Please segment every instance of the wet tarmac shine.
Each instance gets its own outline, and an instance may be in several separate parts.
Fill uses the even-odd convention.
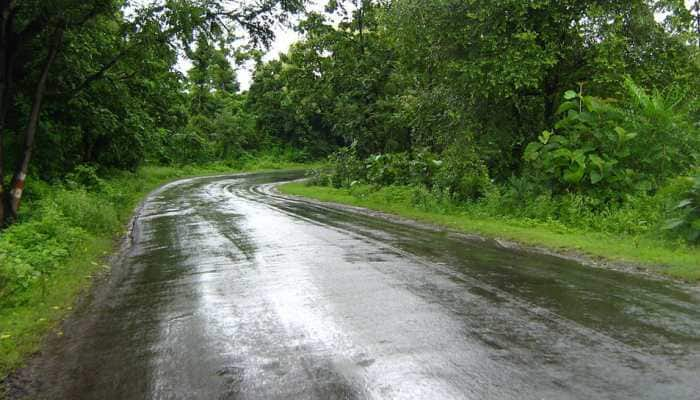
[[[375,217],[348,208],[323,205],[276,195],[272,183],[297,178],[299,173],[276,173],[186,180],[166,186],[148,198],[136,221],[131,239],[114,262],[113,273],[65,325],[63,337],[55,337],[24,372],[26,381],[19,392],[36,398],[107,399],[700,399],[700,292],[695,288],[634,274],[584,266],[566,259],[505,248],[496,243]]]

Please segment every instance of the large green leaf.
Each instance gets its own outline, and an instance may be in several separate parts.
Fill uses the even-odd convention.
[[[571,156],[572,161],[582,167],[585,168],[586,164],[585,159],[586,161],[586,156],[583,150],[579,149],[573,152]]]
[[[568,160],[572,160],[572,153],[569,149],[563,148],[559,148],[551,153],[552,158],[564,158]]]
[[[687,207],[693,204],[693,200],[691,199],[684,199],[677,204],[675,208],[678,209],[686,208]]]
[[[563,177],[565,181],[572,184],[576,184],[580,183],[583,177],[585,172],[585,168],[578,164],[574,164],[569,168],[565,171]]]
[[[578,105],[576,103],[569,101],[562,103],[557,110],[557,114],[559,115],[572,110],[576,110],[578,109]]]
[[[602,171],[604,167],[605,163],[603,159],[597,155],[595,154],[589,154],[588,159],[592,165],[596,166],[600,171]]]
[[[596,171],[592,171],[590,174],[590,177],[591,183],[595,185],[603,180],[603,176],[600,172]]]
[[[674,218],[676,219],[671,219],[666,221],[662,228],[664,230],[674,230],[679,228],[684,225],[685,225],[685,221],[683,219],[679,218]]]
[[[528,161],[532,161],[536,160],[539,156],[539,151],[543,146],[541,143],[537,142],[531,142],[526,148],[523,156],[524,160]]]
[[[541,143],[546,145],[549,141],[553,134],[553,133],[547,130],[546,130],[542,132],[538,139]]]
[[[550,143],[554,143],[562,145],[567,145],[571,142],[567,138],[561,135],[555,135],[550,138]]]

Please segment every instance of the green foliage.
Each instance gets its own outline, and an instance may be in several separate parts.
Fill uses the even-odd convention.
[[[448,147],[443,154],[443,159],[434,181],[434,185],[439,189],[447,193],[456,201],[464,201],[477,199],[486,194],[490,187],[491,183],[486,166],[477,155],[474,147],[467,142],[461,141]]]
[[[565,100],[557,112],[564,117],[555,125],[555,132],[544,130],[536,142],[531,142],[526,148],[523,156],[526,161],[531,162],[535,171],[551,179],[558,190],[573,189],[585,190],[594,187],[602,187],[601,191],[608,189],[622,193],[630,190],[634,180],[633,171],[623,167],[622,161],[633,156],[627,143],[638,135],[628,132],[618,124],[624,119],[624,113],[614,106],[598,98],[578,95],[574,92],[570,91],[565,94]]]
[[[119,219],[113,198],[109,195],[117,192],[121,189],[105,185],[104,190],[97,192],[90,192],[82,188],[74,190],[60,190],[55,193],[55,197],[52,199],[60,213],[66,218],[68,225],[80,228],[91,234],[102,234],[112,232],[119,226]],[[114,196],[118,199],[119,196]]]
[[[80,166],[66,176],[66,186],[48,186],[36,185],[37,189],[28,196],[30,211],[25,222],[15,224],[4,230],[0,238],[0,294],[0,306],[11,306],[24,300],[20,294],[33,285],[40,284],[51,277],[55,270],[61,266],[67,258],[76,253],[81,243],[91,237],[110,235],[119,229],[124,216],[119,214],[125,204],[131,204],[131,199],[123,196],[130,195],[140,187],[126,184],[126,180],[115,182],[106,181],[98,176],[95,169],[89,166]]]
[[[390,153],[388,154],[381,154],[373,155],[366,159],[365,164],[365,169],[366,179],[369,183],[382,186],[397,185],[405,185],[409,183],[411,175],[409,157],[407,153]]]
[[[605,198],[621,198],[626,193],[651,191],[659,188],[665,180],[674,175],[686,171],[695,163],[699,147],[698,130],[693,126],[684,106],[683,99],[674,92],[649,95],[628,79],[626,83],[628,98],[623,102],[582,95],[569,91],[564,94],[564,101],[556,113],[561,116],[553,131],[544,130],[537,140],[526,147],[523,158],[531,164],[536,174],[545,179],[559,192],[576,191],[599,195]]]
[[[312,13],[297,28],[306,35],[306,40],[296,44],[278,60],[256,66],[254,81],[249,93],[250,108],[258,117],[258,129],[266,135],[304,149],[314,156],[326,156],[337,148],[355,144],[360,156],[364,158],[371,154],[408,151],[408,130],[396,123],[393,82],[391,77],[393,54],[378,25],[379,7],[368,1],[362,1],[362,10],[351,22],[345,21],[335,28],[323,15]]]
[[[66,175],[65,180],[68,187],[73,189],[80,188],[95,190],[102,189],[105,185],[104,180],[99,177],[97,173],[97,169],[93,166],[89,165],[79,165],[74,168],[74,170]]]
[[[676,218],[671,219],[666,222],[664,229],[678,231],[684,233],[690,242],[700,242],[700,173],[693,178],[688,178],[687,181],[693,185],[683,195],[683,199],[675,206],[674,211],[680,215]]]
[[[0,307],[12,306],[14,302],[23,300],[18,294],[30,287],[47,279],[56,268],[70,255],[72,250],[87,234],[83,229],[70,225],[70,221],[62,212],[61,208],[55,202],[48,200],[39,203],[39,208],[34,218],[29,222],[15,225],[3,231],[0,241],[0,294]]]
[[[392,186],[419,185],[441,192],[455,200],[460,201],[479,198],[487,192],[491,185],[486,167],[476,155],[473,148],[464,143],[451,146],[443,153],[444,159],[440,160],[432,153],[425,149],[412,153],[392,153],[372,155],[362,161],[358,155],[355,143],[349,147],[340,149],[329,157],[330,172],[315,171],[311,180],[312,184],[328,184],[335,187],[351,187],[358,183],[366,183],[377,186]]]
[[[329,162],[332,167],[332,171],[329,175],[327,181],[331,186],[338,187],[350,187],[356,181],[365,177],[364,165],[358,156],[356,143],[353,143],[351,146],[339,149],[329,157]]]

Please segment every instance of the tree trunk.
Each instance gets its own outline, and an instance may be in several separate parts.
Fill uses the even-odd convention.
[[[5,207],[6,207],[4,183],[5,182],[4,173],[4,156],[3,158],[4,150],[3,144],[4,138],[3,132],[4,130],[4,121],[0,121],[0,228],[4,227],[5,221]],[[2,95],[0,92],[0,98]],[[5,90],[4,88],[1,90]]]
[[[6,107],[5,100],[5,93],[9,90],[6,71],[6,55],[5,36],[3,31],[0,40],[0,227],[4,226],[5,218],[5,205],[6,207],[4,184],[5,180],[4,173],[4,149],[3,145],[4,141],[4,135],[5,115],[4,108]],[[3,28],[5,22],[3,17]]]
[[[15,1],[3,0],[0,4],[0,109],[0,228],[4,225],[9,203],[5,190],[4,153],[4,133],[6,117],[12,100],[11,92],[13,68],[15,57],[15,50],[9,36],[13,33]]]
[[[13,221],[16,219],[20,203],[33,150],[37,126],[39,121],[41,108],[45,92],[49,71],[55,59],[62,41],[63,35],[63,27],[58,27],[53,33],[47,57],[37,84],[29,119],[24,136],[24,146],[21,160],[18,164],[12,181],[9,201],[10,207],[10,217]]]
[[[695,15],[696,21],[696,34],[698,43],[698,47],[700,47],[700,1],[696,0],[694,6]]]

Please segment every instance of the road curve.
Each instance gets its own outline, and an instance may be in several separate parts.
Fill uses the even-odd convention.
[[[583,266],[569,260],[505,248],[496,243],[380,218],[343,208],[292,199],[274,194],[272,183],[298,178],[298,173],[284,172],[184,180],[166,186],[149,197],[136,219],[131,239],[114,260],[113,272],[65,324],[62,336],[51,337],[41,354],[13,379],[13,396],[54,399],[696,399],[700,399],[700,294],[695,288],[633,274]]]

